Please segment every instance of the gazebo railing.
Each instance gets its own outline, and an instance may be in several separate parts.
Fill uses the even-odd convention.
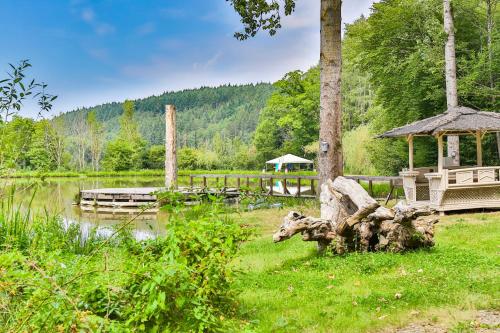
[[[478,167],[461,169],[451,170],[446,170],[446,183],[448,188],[468,187],[473,186],[480,186],[495,185],[500,184],[500,166],[493,166],[491,167]]]
[[[425,176],[429,180],[430,202],[431,206],[440,211],[481,208],[500,208],[500,166],[492,166],[490,167],[478,167],[455,169],[451,170],[445,169],[440,172],[429,173]]]

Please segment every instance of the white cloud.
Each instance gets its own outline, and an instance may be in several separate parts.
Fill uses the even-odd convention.
[[[156,29],[156,27],[154,23],[152,22],[147,22],[137,27],[136,31],[137,35],[141,36],[145,36],[150,34],[154,32]]]
[[[91,48],[85,51],[93,58],[97,60],[104,61],[109,59],[109,50],[105,48]]]
[[[176,19],[183,18],[187,16],[185,11],[183,9],[177,8],[165,8],[160,10],[160,13],[163,17],[172,19]]]
[[[186,44],[186,41],[180,39],[174,38],[161,38],[163,39],[159,39],[156,43],[160,49],[165,50],[170,50],[183,48]]]
[[[106,23],[99,23],[94,26],[94,30],[96,33],[97,34],[101,36],[108,35],[114,33],[116,29],[113,25]]]
[[[81,11],[81,19],[86,22],[89,23],[90,23],[94,22],[95,18],[95,12],[90,8],[86,8]]]
[[[92,8],[88,7],[79,10],[79,15],[81,20],[88,24],[94,31],[97,35],[102,36],[111,34],[115,32],[116,30],[115,26],[109,23],[105,22],[99,21],[95,12]],[[78,9],[73,8],[73,12]]]

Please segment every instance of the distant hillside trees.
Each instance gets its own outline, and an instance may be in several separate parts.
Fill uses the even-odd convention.
[[[103,168],[111,170],[121,170],[145,168],[160,169],[164,167],[164,141],[165,129],[164,110],[165,104],[171,103],[176,105],[178,110],[177,117],[178,144],[180,149],[179,156],[185,151],[191,151],[195,157],[191,159],[190,168],[205,169],[231,169],[244,167],[257,167],[256,151],[252,144],[252,137],[258,122],[259,114],[275,87],[268,84],[251,84],[240,86],[226,85],[215,88],[204,88],[167,93],[139,100],[120,103],[112,103],[73,111],[56,117],[66,124],[67,145],[65,151],[72,157],[66,168],[82,170],[90,168],[97,170]]]

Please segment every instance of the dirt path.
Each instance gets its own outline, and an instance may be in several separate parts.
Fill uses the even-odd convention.
[[[451,325],[452,326],[438,323],[426,322],[413,323],[403,328],[399,329],[393,332],[400,333],[437,333],[460,332],[467,333],[471,332],[482,333],[500,333],[500,311],[496,310],[479,310],[472,319],[459,322]]]

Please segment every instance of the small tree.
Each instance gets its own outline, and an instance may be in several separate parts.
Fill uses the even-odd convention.
[[[31,66],[29,60],[22,60],[17,65],[9,64],[10,69],[7,73],[8,78],[0,80],[0,146],[4,146],[6,138],[5,124],[14,116],[20,113],[24,101],[29,98],[35,99],[39,107],[39,117],[42,112],[49,112],[52,108],[52,103],[56,100],[57,96],[46,93],[47,84],[37,82],[33,79],[29,80],[26,76],[26,72]],[[5,158],[5,149],[0,149],[0,168],[4,166]]]
[[[120,130],[116,139],[108,143],[103,163],[107,169],[116,170],[114,171],[133,169],[139,169],[143,167],[143,164],[146,153],[146,143],[138,130],[137,124],[134,118],[135,105],[133,101],[126,100],[123,105],[123,113],[120,119]]]

